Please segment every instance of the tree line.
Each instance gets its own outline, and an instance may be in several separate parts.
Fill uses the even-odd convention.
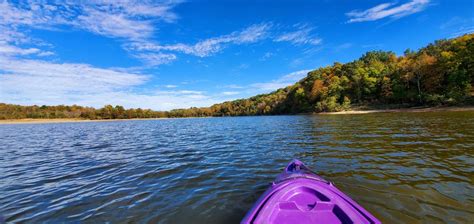
[[[122,106],[116,105],[118,106],[107,105],[98,109],[91,107],[85,107],[76,105],[68,106],[63,105],[55,106],[45,106],[47,105],[39,106],[25,106],[0,103],[0,119],[25,119],[23,118],[44,119],[69,118],[82,119],[122,119],[145,118],[162,118],[168,116],[167,112],[155,111],[148,109],[126,109]]]
[[[354,105],[400,105],[404,106],[427,105],[455,105],[472,103],[474,79],[474,34],[467,34],[459,37],[447,40],[439,40],[417,51],[406,50],[402,56],[398,56],[394,53],[389,51],[375,51],[367,52],[358,59],[344,64],[337,62],[330,66],[319,68],[308,73],[306,77],[293,85],[279,89],[273,92],[248,98],[225,102],[202,108],[192,108],[167,111],[155,111],[147,109],[126,109],[121,106],[115,106],[107,105],[102,108],[97,109],[90,107],[74,106],[24,106],[8,104],[0,104],[0,119],[45,118],[117,119],[179,117],[226,116],[260,115],[339,111],[348,109]]]

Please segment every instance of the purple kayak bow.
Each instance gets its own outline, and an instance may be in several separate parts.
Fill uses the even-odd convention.
[[[273,223],[278,224],[289,223],[287,224],[326,223],[330,224],[339,223],[381,223],[375,217],[354,201],[338,189],[330,182],[325,180],[307,168],[301,161],[294,159],[275,180],[269,188],[258,200],[241,222],[241,224],[254,223]]]

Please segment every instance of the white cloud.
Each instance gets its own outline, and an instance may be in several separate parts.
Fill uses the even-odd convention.
[[[9,25],[12,24],[19,25],[17,24],[26,25],[31,25],[33,24],[35,20],[34,15],[32,11],[25,10],[17,8],[11,5],[6,1],[2,1],[1,3],[0,1],[0,24],[5,24]]]
[[[174,7],[184,1],[179,0],[172,0],[170,1],[109,1],[107,6],[106,4],[104,8],[107,9],[111,7],[115,7],[123,10],[125,14],[132,17],[134,16],[138,16],[153,17],[170,23],[176,21],[178,17],[175,13],[171,11]]]
[[[283,76],[275,80],[273,80],[269,82],[260,83],[256,83],[249,85],[253,88],[257,88],[261,91],[272,91],[291,85],[305,77],[310,70],[302,70],[294,72]]]
[[[167,64],[177,59],[176,55],[172,54],[158,53],[137,53],[139,54],[134,54],[133,56],[144,61],[147,65],[154,66],[163,64]]]
[[[266,82],[254,83],[247,85],[243,86],[237,85],[227,85],[222,87],[230,89],[219,93],[223,96],[229,96],[228,100],[235,100],[237,95],[240,97],[250,97],[255,95],[264,93],[268,93],[272,91],[292,85],[299,81],[308,75],[306,74],[312,70],[300,70],[282,76],[277,79]],[[239,89],[239,91],[235,91],[232,89]]]
[[[10,43],[15,43],[19,44],[22,43],[29,42],[30,40],[26,35],[13,29],[11,29],[5,26],[0,25],[0,31],[1,29],[0,36],[0,40],[1,42]]]
[[[128,87],[138,85],[143,83],[149,78],[144,75],[121,72],[109,69],[96,68],[86,64],[78,64],[66,63],[60,64],[37,60],[16,60],[3,57],[0,61],[0,78],[3,92],[11,90],[15,92],[23,92],[27,94],[33,92],[37,94],[37,89],[46,92],[56,91],[60,97],[61,92],[65,94],[70,91],[93,92],[109,91],[117,88]]]
[[[106,104],[122,105],[128,108],[137,107],[159,110],[166,110],[196,106],[208,106],[220,102],[225,98],[218,96],[208,96],[203,91],[189,90],[165,91],[150,91],[144,92],[136,91],[136,87],[140,87],[149,79],[148,75],[124,72],[115,69],[99,68],[84,64],[62,63],[55,63],[37,60],[22,60],[0,56],[0,102],[28,105],[36,104],[41,105],[75,104],[87,106],[100,107]]]
[[[149,78],[144,75],[126,73],[108,69],[96,68],[86,64],[76,64],[66,63],[62,64],[36,60],[18,60],[5,57],[0,57],[0,101],[21,102],[25,100],[31,103],[40,102],[46,102],[50,99],[59,103],[57,100],[71,98],[85,94],[96,94],[130,87],[144,83]]]
[[[56,54],[55,53],[51,51],[43,51],[37,54],[39,56],[45,56],[43,57],[47,56],[51,56]]]
[[[140,39],[149,36],[154,30],[153,26],[150,21],[146,21],[134,20],[128,18],[123,14],[108,14],[98,10],[94,9],[87,9],[85,15],[81,15],[77,17],[77,22],[74,23],[75,26],[82,28],[94,33],[105,36],[114,37],[118,37],[134,39]]]
[[[36,54],[40,52],[40,50],[36,48],[29,48],[25,49],[10,45],[0,42],[0,55],[27,55]]]
[[[174,91],[174,93],[185,94],[201,95],[204,93],[201,91],[185,90],[180,90],[178,91]]]
[[[273,26],[269,23],[262,23],[260,24],[256,24],[249,27],[240,32],[235,32],[230,35],[231,38],[233,42],[238,43],[250,43],[255,42],[264,38],[265,38],[268,33],[268,30]]]
[[[322,39],[315,36],[311,34],[313,28],[309,27],[306,25],[300,25],[298,24],[294,27],[298,28],[298,30],[290,32],[288,32],[278,36],[274,41],[279,42],[289,42],[296,45],[305,45],[303,44],[317,45],[321,44],[322,40]]]
[[[178,17],[172,10],[174,6],[180,3],[179,1],[154,2],[142,1],[102,1],[94,2],[72,1],[62,2],[59,4],[52,2],[21,2],[13,4],[6,1],[0,1],[0,51],[0,55],[18,56],[33,55],[42,57],[54,55],[54,52],[37,48],[23,48],[18,45],[26,43],[43,47],[42,41],[35,40],[24,34],[30,30],[27,29],[43,29],[54,30],[61,29],[66,26],[88,31],[103,36],[124,39],[134,41],[145,41],[154,33],[156,21],[174,22]],[[177,58],[174,54],[153,53],[153,54],[138,53],[132,55],[142,60],[148,65],[152,66],[169,63]]]
[[[306,25],[296,24],[295,27],[299,30],[285,33],[275,37],[272,34],[271,28],[274,26],[270,23],[261,23],[252,25],[240,31],[235,31],[229,34],[219,36],[206,39],[193,44],[178,43],[174,44],[159,44],[148,41],[136,41],[124,44],[124,48],[128,50],[133,54],[137,54],[137,52],[141,52],[140,54],[171,52],[175,52],[202,57],[207,57],[215,54],[219,52],[229,45],[238,45],[258,42],[267,38],[272,38],[276,42],[289,42],[296,45],[302,45],[306,44],[313,45],[321,45],[322,39],[317,37],[315,34],[312,34],[313,28]],[[262,58],[261,60],[265,60],[273,55],[271,52],[267,52]]]
[[[231,91],[227,91],[220,93],[227,96],[236,95],[240,94],[240,92],[232,91]]]
[[[193,55],[200,57],[205,57],[210,56],[222,50],[225,46],[225,44],[243,44],[256,42],[267,37],[271,24],[265,23],[260,24],[256,24],[246,28],[244,30],[221,36],[207,39],[198,42],[192,45],[180,43],[176,44],[166,45],[161,45],[152,43],[147,41],[141,42],[135,42],[124,46],[131,51],[137,51],[160,52],[166,51],[177,52]]]
[[[176,85],[165,85],[166,88],[175,88],[179,86]]]
[[[239,85],[231,84],[232,85],[227,85],[223,87],[234,89],[241,89],[245,87]]]
[[[153,33],[154,29],[153,22],[160,20],[167,22],[172,22],[176,20],[177,16],[171,11],[174,6],[179,3],[171,1],[167,2],[125,1],[99,1],[95,2],[73,1],[62,2],[61,4],[37,3],[33,2],[25,3],[21,3],[13,5],[4,0],[0,5],[0,24],[7,25],[14,28],[21,26],[27,26],[46,29],[59,25],[68,25],[93,32],[97,34],[112,37],[118,37],[132,39],[141,39],[147,37]]]
[[[50,51],[44,51],[37,48],[23,48],[12,45],[4,41],[0,41],[0,56],[23,56],[34,55],[39,56],[41,57],[54,55],[54,53]]]
[[[400,5],[396,5],[396,3],[384,3],[363,11],[354,10],[345,14],[350,18],[348,22],[351,23],[358,22],[373,21],[381,19],[388,17],[389,18],[397,19],[424,10],[430,1],[431,0],[412,0],[408,2]]]

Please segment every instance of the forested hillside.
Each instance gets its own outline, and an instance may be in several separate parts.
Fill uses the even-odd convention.
[[[470,34],[448,40],[440,40],[417,51],[406,50],[403,56],[397,56],[393,52],[377,51],[368,52],[358,59],[349,63],[343,64],[337,62],[330,66],[317,69],[308,73],[307,77],[294,84],[271,93],[214,105],[209,108],[194,108],[178,111],[184,116],[202,116],[202,114],[217,116],[302,113],[311,112],[336,111],[349,109],[352,104],[377,105],[384,105],[391,104],[411,106],[422,105],[449,105],[466,104],[473,94],[474,74],[474,34]]]
[[[440,40],[417,51],[406,50],[403,56],[397,56],[393,52],[377,51],[368,52],[355,61],[343,64],[337,62],[330,66],[317,69],[308,73],[306,77],[295,84],[268,94],[259,95],[249,98],[216,104],[206,108],[192,108],[175,110],[164,112],[140,109],[125,109],[120,106],[114,106],[108,105],[99,109],[77,106],[23,106],[7,104],[0,104],[0,119],[39,118],[73,118],[96,119],[146,118],[169,117],[262,115],[267,114],[287,114],[347,110],[353,105],[404,105],[408,106],[423,105],[449,105],[468,104],[473,96],[474,74],[474,34],[468,34],[460,37],[448,40]]]

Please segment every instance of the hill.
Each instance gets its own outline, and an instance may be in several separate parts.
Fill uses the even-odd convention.
[[[251,115],[308,113],[313,112],[329,112],[347,110],[353,105],[382,106],[394,106],[401,107],[427,105],[425,106],[468,104],[473,96],[474,72],[474,34],[467,34],[456,38],[447,40],[439,40],[417,51],[406,50],[403,56],[398,56],[389,51],[374,51],[368,52],[358,59],[345,64],[336,62],[332,66],[324,67],[309,72],[307,76],[293,85],[280,89],[268,94],[259,95],[254,97],[216,104],[208,108],[194,108],[170,111],[172,114],[184,116],[228,116]]]

